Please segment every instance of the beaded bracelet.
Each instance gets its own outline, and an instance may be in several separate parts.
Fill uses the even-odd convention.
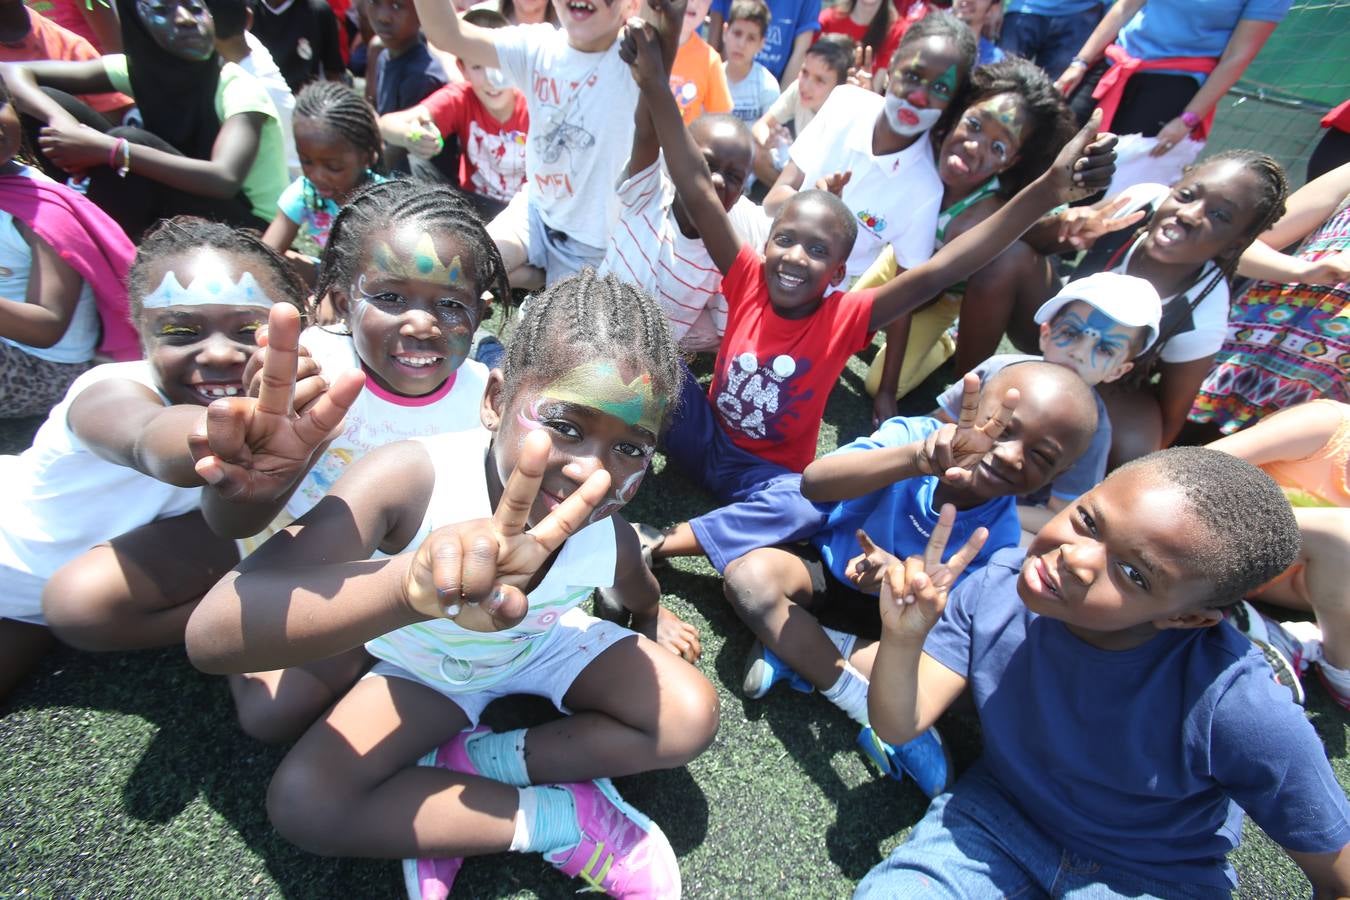
[[[126,139],[118,137],[110,150],[108,162],[109,168],[117,168],[117,158],[120,153],[123,146],[128,143]]]

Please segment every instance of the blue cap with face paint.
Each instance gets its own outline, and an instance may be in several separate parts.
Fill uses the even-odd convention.
[[[1101,272],[1070,282],[1037,310],[1034,320],[1037,324],[1047,323],[1067,304],[1076,301],[1085,302],[1122,325],[1129,327],[1144,327],[1148,329],[1146,338],[1139,352],[1142,353],[1150,348],[1159,334],[1162,311],[1160,296],[1151,283],[1143,278],[1111,272]]]

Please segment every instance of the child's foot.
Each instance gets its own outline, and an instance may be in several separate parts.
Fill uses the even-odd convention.
[[[405,886],[410,900],[445,900],[463,863],[463,858],[432,858],[428,859],[405,859],[402,864]],[[445,744],[425,754],[417,763],[422,766],[437,767],[466,774],[480,774],[472,763],[466,750],[466,744],[470,737],[490,730],[485,726],[480,726],[462,732]]]
[[[1301,678],[1302,673],[1316,654],[1314,649],[1288,631],[1276,621],[1262,614],[1248,602],[1244,600],[1235,605],[1229,614],[1228,621],[1256,645],[1270,666],[1276,682],[1290,691],[1295,702],[1302,706],[1306,700]]]
[[[665,540],[665,533],[653,526],[643,523],[632,523],[632,526],[638,537],[644,562],[650,570],[662,563],[664,559],[653,559],[653,553],[661,547]]]
[[[785,680],[793,690],[804,693],[813,693],[814,687],[757,640],[748,653],[744,670],[742,689],[744,695],[749,699],[759,699],[766,695],[775,684]]]
[[[682,888],[678,865],[673,849],[658,826],[622,799],[608,779],[600,779],[593,782],[556,785],[572,794],[582,840],[573,847],[545,854],[545,859],[565,874],[578,878],[614,897],[631,898],[680,898]]]
[[[944,793],[950,784],[953,767],[949,751],[936,728],[932,728],[903,745],[896,747],[880,739],[870,727],[863,727],[856,741],[870,759],[877,764],[883,774],[898,781],[903,781],[907,774],[930,799]]]

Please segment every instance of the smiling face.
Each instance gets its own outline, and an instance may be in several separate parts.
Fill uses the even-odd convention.
[[[742,19],[730,23],[726,28],[723,40],[723,52],[727,61],[735,66],[747,68],[763,46],[765,39],[764,31],[758,22]]]
[[[957,191],[969,192],[1016,164],[1026,135],[1026,107],[1022,98],[1010,93],[1003,93],[972,104],[959,119],[943,142],[939,154],[939,175],[945,185]]]
[[[1122,650],[1144,643],[1160,628],[1204,626],[1219,621],[1219,611],[1205,608],[1213,591],[1212,582],[1193,574],[1190,562],[1206,532],[1180,488],[1163,482],[1149,469],[1136,466],[1120,470],[1056,515],[1032,540],[1016,586],[1020,597],[1031,611],[1063,621],[1080,638],[1103,649]]]
[[[1261,183],[1257,176],[1237,161],[1226,160],[1211,164],[1198,166],[1174,185],[1153,216],[1141,250],[1153,259],[1168,264],[1200,265],[1209,260],[1227,258],[1246,245],[1248,233],[1256,221],[1255,207],[1261,195]]]
[[[456,238],[443,232],[430,233],[414,220],[369,233],[363,261],[349,295],[334,291],[338,307],[346,313],[358,355],[371,377],[382,389],[407,397],[423,396],[440,388],[466,359],[481,313],[481,291],[474,282],[473,259]]]
[[[962,77],[959,50],[953,41],[939,36],[932,36],[915,43],[902,45],[896,52],[890,75],[885,122],[893,133],[903,136],[912,136],[932,126],[959,89]]]
[[[521,385],[505,404],[500,372],[494,370],[483,401],[482,418],[485,426],[496,433],[492,453],[499,488],[506,483],[517,462],[522,443],[531,431],[547,429],[553,445],[538,497],[527,520],[536,525],[600,468],[610,472],[610,491],[591,516],[592,523],[618,511],[633,498],[649,468],[666,410],[664,399],[653,395],[649,373],[607,361],[584,362],[543,385]]]
[[[808,316],[814,311],[829,288],[840,283],[845,275],[845,264],[850,251],[839,220],[839,210],[812,196],[797,194],[787,202],[775,220],[765,248],[765,273],[769,296],[775,310],[779,315],[790,319]]]
[[[204,61],[214,54],[214,25],[209,11],[202,0],[137,0],[136,7],[137,13],[150,36],[161,49],[178,58],[189,61]]]
[[[293,129],[297,153],[303,173],[313,184],[320,196],[332,200],[340,206],[344,204],[352,190],[364,180],[365,172],[374,162],[373,154],[363,151],[342,135],[319,120],[303,116],[294,118]]]
[[[285,294],[267,275],[259,279],[250,273],[248,258],[207,248],[197,248],[171,255],[147,269],[145,282],[155,287],[141,300],[140,333],[145,352],[161,390],[175,404],[207,405],[217,398],[241,395],[244,365],[256,348],[255,334],[266,322],[271,304]]]
[[[492,115],[504,117],[509,116],[516,103],[516,90],[505,82],[505,76],[498,70],[479,65],[468,65],[462,60],[458,60],[457,64],[465,79],[470,85],[478,99]]]
[[[583,52],[600,52],[608,49],[615,41],[632,5],[628,0],[553,0],[560,24],[567,33],[569,46]]]
[[[1090,386],[1117,380],[1132,368],[1134,351],[1146,326],[1131,327],[1120,323],[1085,301],[1075,300],[1062,307],[1051,321],[1040,326],[1040,349],[1045,360],[1073,369]]]
[[[420,22],[412,0],[366,0],[366,13],[373,31],[378,35],[389,50],[395,53],[401,52],[416,42],[420,26]]]

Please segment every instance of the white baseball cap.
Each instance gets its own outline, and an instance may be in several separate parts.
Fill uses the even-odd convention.
[[[1148,331],[1140,353],[1150,348],[1159,335],[1162,303],[1158,293],[1151,283],[1139,277],[1109,272],[1101,272],[1070,282],[1037,310],[1034,320],[1037,324],[1048,323],[1066,304],[1076,301],[1085,302],[1117,322],[1128,327],[1146,327]]]

